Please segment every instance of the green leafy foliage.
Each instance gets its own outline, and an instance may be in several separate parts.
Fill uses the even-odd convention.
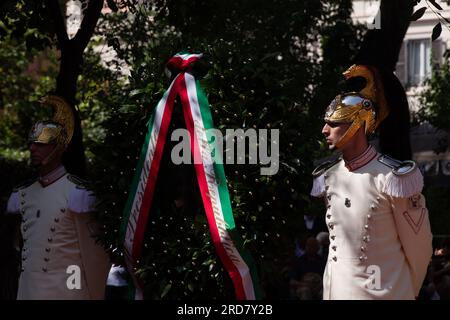
[[[2,38],[0,49],[0,59],[1,63],[0,70],[1,75],[0,80],[0,154],[5,157],[19,159],[25,157],[23,152],[26,148],[26,138],[29,131],[34,120],[40,117],[51,114],[51,110],[46,110],[40,107],[39,100],[54,87],[56,72],[55,61],[56,63],[56,57],[54,52],[50,50],[39,51],[35,49],[31,50],[27,50],[25,41],[22,39],[17,39],[12,36],[12,32],[8,30],[8,35]]]
[[[218,1],[193,3],[176,1],[154,6],[138,5],[129,13],[120,12],[106,17],[98,29],[106,42],[115,49],[118,57],[110,62],[110,67],[118,71],[123,60],[131,67],[128,79],[119,86],[110,82],[109,90],[97,102],[107,106],[105,121],[101,123],[105,136],[92,145],[92,186],[101,200],[99,217],[104,227],[103,242],[120,261],[121,246],[118,237],[124,204],[146,131],[146,126],[150,114],[170,82],[163,65],[174,54],[182,50],[204,53],[209,64],[209,71],[201,82],[207,93],[216,127],[225,133],[224,129],[280,129],[280,166],[275,176],[260,176],[261,165],[229,165],[225,167],[237,230],[255,260],[266,298],[283,298],[287,294],[282,272],[293,252],[294,242],[303,213],[314,208],[308,196],[311,185],[312,161],[324,152],[320,147],[321,114],[336,92],[335,86],[357,49],[358,29],[352,26],[350,18],[351,1],[339,4],[323,1],[321,6],[305,1],[280,1],[224,3]],[[136,271],[145,284],[145,297],[155,299],[234,299],[233,285],[215,253],[192,166],[176,166],[171,163],[170,152],[173,142],[167,140],[144,245],[144,255]],[[185,126],[179,105],[174,112],[172,129]]]
[[[444,131],[450,131],[450,116],[448,110],[450,110],[450,65],[448,60],[441,66],[435,66],[431,76],[425,83],[425,89],[419,98],[421,107],[417,114],[417,120],[421,122],[428,122],[435,127]],[[444,151],[448,146],[448,141],[442,141],[440,150],[435,150],[439,152]]]
[[[204,53],[210,69],[201,81],[208,96],[216,128],[225,133],[225,129],[280,129],[279,173],[272,176],[260,176],[261,165],[226,165],[225,169],[237,230],[256,263],[265,298],[286,298],[288,294],[283,271],[293,254],[295,241],[305,212],[323,209],[309,199],[313,161],[324,154],[321,138],[322,114],[325,107],[336,94],[336,86],[357,50],[362,29],[353,26],[350,17],[351,1],[263,1],[200,1],[193,3],[185,0],[141,2],[133,1],[115,2],[119,11],[103,16],[90,47],[85,53],[82,73],[78,79],[77,101],[82,121],[87,156],[89,161],[90,185],[99,199],[98,217],[103,229],[101,240],[116,261],[123,262],[119,232],[124,206],[151,113],[171,81],[164,65],[172,55],[182,50]],[[144,252],[136,273],[144,282],[146,299],[235,299],[233,286],[218,257],[212,243],[193,167],[188,165],[174,166],[170,159],[170,149],[175,144],[168,139],[144,241]],[[36,29],[37,45],[26,41],[27,30],[34,30],[34,19],[43,19],[45,14],[37,5],[38,15],[10,12],[1,18],[17,30],[15,36],[2,38],[1,55],[13,62],[8,68],[1,88],[2,98],[0,125],[3,153],[14,155],[15,150],[24,150],[26,134],[32,122],[46,115],[39,114],[38,99],[54,88],[56,58],[53,51],[45,51],[49,67],[34,77],[24,71],[39,51],[53,42],[51,26]],[[185,125],[179,105],[174,112],[171,130]],[[34,5],[29,2],[19,2],[25,9]],[[105,58],[111,47],[114,53]],[[116,11],[112,0],[108,5]]]
[[[3,0],[0,4],[0,40],[11,37],[23,42],[28,50],[42,50],[48,47],[54,43],[55,27],[53,23],[49,23],[51,20],[47,5],[47,1]]]

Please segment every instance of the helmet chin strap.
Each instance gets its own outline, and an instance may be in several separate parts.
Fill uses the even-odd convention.
[[[364,131],[366,135],[372,133],[374,129],[371,121],[370,114],[371,111],[363,109],[358,112],[358,113],[356,118],[341,138],[336,144],[336,149],[340,149],[350,141],[350,140],[363,125],[364,127]]]
[[[361,127],[364,123],[364,121],[361,121],[355,120],[347,130],[341,138],[335,145],[335,149],[340,149],[350,141],[351,139]]]

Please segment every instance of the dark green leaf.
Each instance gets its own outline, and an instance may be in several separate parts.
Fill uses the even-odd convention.
[[[116,4],[113,0],[107,0],[108,7],[114,12],[117,12],[118,10],[118,8]]]
[[[443,10],[443,9],[438,3],[437,4],[435,0],[430,0],[429,2],[436,8],[439,10]]]
[[[144,93],[145,90],[143,89],[135,89],[130,92],[130,97]]]
[[[422,17],[427,9],[426,7],[423,7],[414,12],[410,19],[412,21],[416,21]]]
[[[167,284],[164,289],[161,295],[161,299],[162,298],[167,295],[167,294],[170,290],[172,286],[171,284]]]
[[[435,41],[440,35],[442,31],[442,27],[440,22],[434,26],[432,33],[432,41]]]

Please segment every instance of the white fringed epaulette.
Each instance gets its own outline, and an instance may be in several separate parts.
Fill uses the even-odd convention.
[[[20,201],[18,192],[13,192],[8,200],[6,213],[11,214],[21,213],[20,212]]]
[[[314,177],[312,191],[311,189],[310,195],[314,197],[320,197],[324,196],[325,192],[325,183],[324,174],[323,174],[319,176],[315,178]]]
[[[324,196],[326,191],[325,188],[325,181],[324,174],[327,170],[333,166],[341,160],[341,158],[340,157],[333,160],[327,161],[324,162],[317,167],[316,167],[312,173],[314,179],[313,180],[313,185],[311,190],[310,195],[314,197],[320,197]]]
[[[404,198],[408,198],[422,191],[423,187],[423,177],[421,172],[414,161],[408,160],[403,162],[389,157],[385,155],[378,157],[378,161],[386,165],[392,169],[390,173],[386,176],[386,180],[382,191],[388,195],[393,197]]]
[[[95,210],[95,204],[96,200],[94,195],[91,191],[77,187],[70,192],[68,202],[68,206],[69,210],[75,213],[86,213],[91,212]]]

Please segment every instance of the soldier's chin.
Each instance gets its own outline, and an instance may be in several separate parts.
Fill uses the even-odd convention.
[[[30,159],[31,166],[37,168],[41,166],[42,165],[42,161],[41,161],[37,159]]]

